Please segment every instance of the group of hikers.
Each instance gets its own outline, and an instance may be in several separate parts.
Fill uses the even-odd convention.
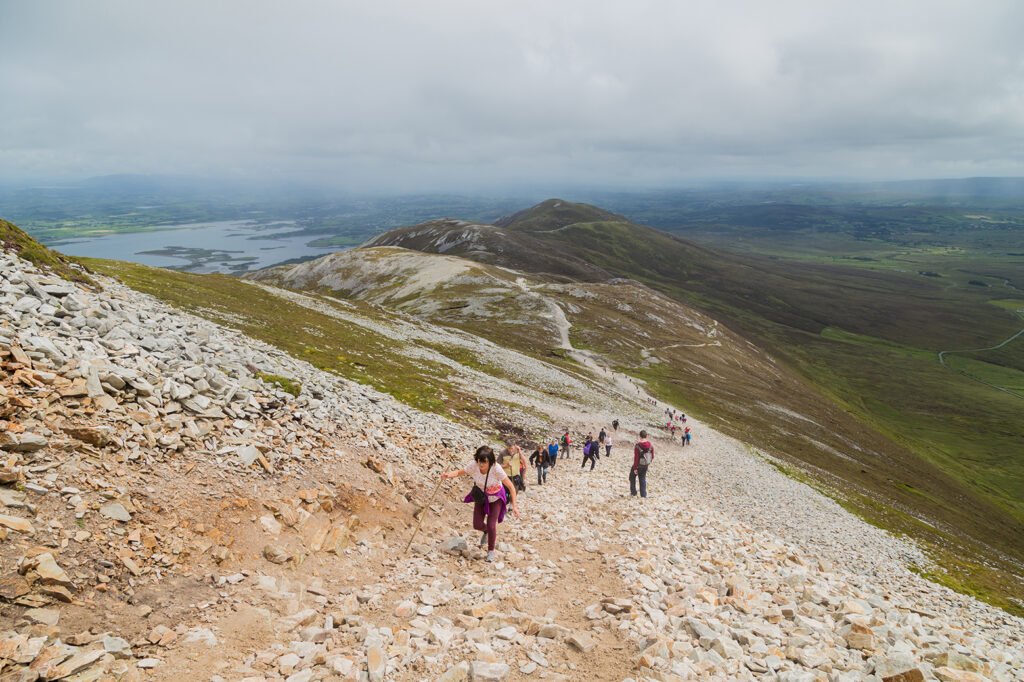
[[[674,441],[677,431],[679,431],[681,440],[681,445],[686,446],[690,444],[692,437],[690,427],[686,425],[687,419],[685,414],[681,412],[677,413],[674,408],[665,408],[665,414],[668,419],[665,429],[670,432],[671,437]]]
[[[474,452],[473,460],[461,468],[440,474],[443,481],[465,475],[472,479],[474,485],[462,501],[474,504],[473,528],[481,532],[480,547],[487,546],[486,561],[494,561],[497,538],[497,525],[502,522],[509,507],[516,518],[520,516],[517,494],[526,490],[525,477],[528,465],[536,469],[538,486],[546,482],[549,471],[555,468],[558,459],[569,456],[574,443],[567,428],[559,440],[552,437],[547,445],[540,443],[532,443],[533,451],[527,459],[518,444],[510,440],[499,455],[490,446],[482,446]],[[654,459],[654,449],[646,430],[641,430],[633,452],[633,461],[629,475],[631,497],[647,498],[647,472]],[[603,448],[605,457],[610,457],[612,449],[612,432],[618,432],[619,420],[613,420],[611,433],[602,427],[596,439],[589,433],[584,444],[582,470],[590,460],[592,472]]]

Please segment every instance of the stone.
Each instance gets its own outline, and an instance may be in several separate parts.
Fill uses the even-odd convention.
[[[873,649],[875,646],[875,640],[873,631],[866,626],[855,623],[850,626],[849,630],[844,636],[848,647],[852,649],[864,650]]]
[[[130,658],[132,655],[131,644],[122,638],[107,635],[103,639],[103,647],[106,652],[112,654],[117,658]]]
[[[58,680],[72,675],[90,666],[97,661],[108,654],[103,648],[98,649],[78,652],[68,659],[59,665],[48,669],[45,675],[46,679],[53,680]]]
[[[549,623],[543,625],[537,634],[538,637],[548,639],[562,639],[572,634],[572,631],[568,628],[553,623]]]
[[[934,669],[933,674],[941,682],[986,682],[989,679],[975,672],[942,666]]]
[[[743,655],[743,649],[737,642],[730,637],[720,636],[713,640],[711,648],[722,656],[725,660],[734,659],[740,659]]]
[[[463,661],[450,668],[438,678],[438,682],[470,682],[470,678],[471,672],[470,665],[467,661]]]
[[[5,488],[0,488],[0,504],[6,507],[13,508],[25,508],[27,507],[25,494],[16,490]]]
[[[366,651],[367,665],[367,671],[369,682],[383,682],[386,673],[387,663],[387,657],[382,647],[377,645],[373,645],[368,647]]]
[[[291,558],[290,554],[278,546],[272,544],[268,544],[263,549],[263,556],[269,561],[276,564],[284,564]]]
[[[260,451],[255,446],[250,444],[250,445],[239,446],[236,451],[238,457],[244,466],[249,466],[255,462],[260,455]]]
[[[882,676],[883,682],[925,682],[926,678],[919,668],[913,668],[893,675]]]
[[[441,546],[441,550],[448,554],[461,556],[469,553],[469,549],[466,540],[462,537],[453,537],[444,541]]]
[[[64,433],[75,439],[86,443],[95,447],[103,447],[109,444],[113,441],[112,429],[108,427],[64,427]]]
[[[408,600],[402,602],[394,609],[394,616],[404,619],[410,618],[417,613],[417,607],[416,603]]]
[[[946,667],[955,669],[980,673],[984,672],[984,667],[982,663],[970,657],[958,652],[952,651],[941,653],[932,660],[933,664],[937,667]]]
[[[122,503],[113,502],[102,506],[99,511],[102,516],[121,522],[127,522],[131,520],[131,515]]]
[[[597,643],[589,633],[583,632],[576,632],[566,639],[567,643],[574,648],[583,653],[590,653],[596,647]]]
[[[56,626],[60,617],[60,612],[55,609],[34,608],[26,610],[23,615],[27,619],[32,622],[49,626]]]
[[[156,625],[147,636],[148,641],[152,644],[167,647],[177,639],[177,633],[173,630],[163,625]]]
[[[34,433],[27,432],[18,434],[10,434],[6,442],[0,441],[0,449],[11,452],[24,453],[32,453],[42,449],[48,444],[48,440],[44,437]]]
[[[34,529],[30,521],[24,518],[7,515],[0,515],[0,525],[14,531],[30,534],[34,533]]]
[[[898,652],[889,655],[877,663],[875,669],[875,674],[884,681],[893,682],[912,682],[913,677],[899,677],[905,673],[914,674],[910,671],[916,671],[917,665],[915,659],[910,654],[902,652]],[[918,670],[917,675],[922,674]]]
[[[56,585],[60,585],[73,590],[75,587],[71,580],[63,569],[57,563],[51,553],[47,552],[38,555],[25,562],[24,567],[34,570],[39,576],[40,581],[46,584]]]
[[[332,656],[327,659],[327,666],[331,671],[344,678],[350,677],[354,669],[355,664],[353,660],[345,656]]]
[[[273,535],[279,535],[282,530],[282,525],[272,515],[265,515],[259,518],[261,525],[265,531]]]
[[[487,662],[478,660],[472,662],[470,679],[474,682],[504,682],[508,677],[510,673],[510,668],[507,664]]]
[[[214,633],[211,629],[202,627],[194,627],[187,632],[183,641],[186,643],[200,643],[210,647],[214,647],[218,645],[218,641]]]

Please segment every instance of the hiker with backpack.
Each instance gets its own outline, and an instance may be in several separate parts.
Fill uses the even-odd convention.
[[[566,430],[561,439],[561,455],[568,456],[572,443],[568,430]]]
[[[474,485],[470,492],[464,499],[465,503],[474,502],[473,528],[483,533],[480,543],[481,547],[486,543],[488,548],[486,560],[491,563],[495,558],[494,550],[497,538],[497,524],[502,522],[510,499],[512,512],[516,519],[520,517],[515,486],[496,460],[493,449],[487,446],[482,446],[476,450],[473,460],[461,469],[441,473],[441,480],[456,478],[465,475],[472,477]]]
[[[639,479],[639,490],[641,498],[647,498],[647,485],[646,478],[648,469],[654,458],[654,446],[648,439],[646,430],[640,430],[640,439],[634,447],[634,461],[629,476],[631,497],[637,497],[637,479]]]
[[[585,468],[588,458],[592,464],[590,470],[593,471],[596,464],[596,455],[595,450],[598,446],[597,442],[592,440],[590,436],[588,436],[583,449],[583,458],[581,466],[581,469]]]
[[[509,443],[508,446],[507,472],[512,480],[517,490],[524,492],[526,489],[524,477],[526,466],[526,458],[518,444],[513,443]]]
[[[617,419],[613,420],[612,425],[614,431],[617,432],[619,425],[619,421],[620,420]]]
[[[529,458],[529,463],[537,469],[537,481],[538,485],[542,485],[546,482],[546,478],[550,464],[550,456],[546,448],[539,444]]]
[[[605,455],[607,458],[610,454],[612,447],[612,438],[611,434],[607,434],[604,441],[605,451]]]

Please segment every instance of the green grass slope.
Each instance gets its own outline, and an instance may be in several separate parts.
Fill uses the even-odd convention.
[[[74,261],[40,244],[15,225],[5,220],[0,219],[0,249],[15,253],[23,259],[68,280],[92,285],[93,281],[86,273],[71,266]]]

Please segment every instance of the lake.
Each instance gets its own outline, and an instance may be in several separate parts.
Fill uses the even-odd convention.
[[[311,247],[306,244],[316,238],[308,235],[290,235],[296,231],[292,222],[258,223],[251,220],[230,220],[213,222],[155,226],[152,232],[124,233],[53,242],[46,245],[66,255],[121,260],[200,273],[239,273],[262,268],[293,259],[318,257],[342,249],[338,247]]]

